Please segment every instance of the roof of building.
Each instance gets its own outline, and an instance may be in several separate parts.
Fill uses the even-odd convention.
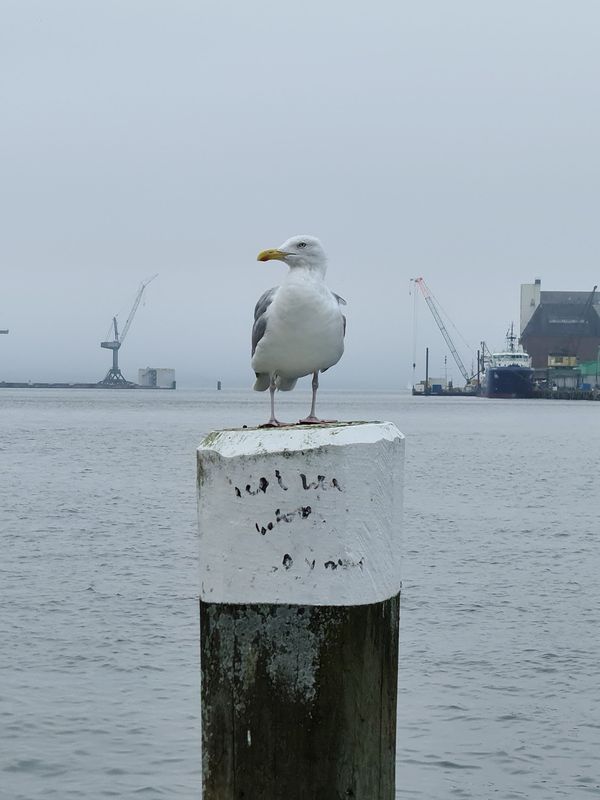
[[[547,292],[541,292],[541,304],[536,309],[521,336],[525,338],[532,335],[569,337],[600,336],[600,318],[596,304],[588,308],[584,318],[583,314],[585,302],[589,297],[589,293]],[[550,295],[557,298],[552,300],[546,300],[543,295]],[[572,300],[577,295],[581,295],[584,300]],[[559,295],[567,295],[568,299],[558,299]]]
[[[576,305],[580,304],[584,304],[589,300],[590,292],[568,291],[540,291],[540,304],[555,304],[555,303]],[[600,304],[600,295],[595,294],[593,304],[595,306]]]

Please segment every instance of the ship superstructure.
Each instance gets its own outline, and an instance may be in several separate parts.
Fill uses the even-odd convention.
[[[514,326],[511,322],[511,326],[506,335],[507,346],[505,350],[491,353],[486,363],[482,387],[482,392],[486,397],[507,398],[525,398],[532,397],[534,392],[534,373],[531,356],[516,344],[517,337],[514,331]]]

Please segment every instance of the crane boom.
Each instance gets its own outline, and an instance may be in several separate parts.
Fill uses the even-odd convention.
[[[443,336],[458,367],[466,383],[470,381],[470,377],[447,330],[439,313],[434,300],[423,278],[421,277],[415,279],[415,283],[421,291]]]
[[[122,344],[129,330],[145,289],[148,284],[157,277],[158,273],[141,283],[133,305],[121,334],[120,343]],[[116,320],[115,322],[115,337],[118,341],[118,337],[116,331]]]

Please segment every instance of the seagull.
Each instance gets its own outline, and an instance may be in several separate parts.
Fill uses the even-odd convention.
[[[316,397],[319,384],[319,372],[323,372],[337,363],[343,354],[346,319],[341,310],[346,301],[327,287],[324,281],[327,265],[326,255],[320,241],[312,236],[300,235],[288,239],[279,248],[264,250],[258,254],[257,261],[281,260],[288,265],[289,270],[281,285],[268,290],[259,299],[255,308],[252,332],[252,357],[251,364],[256,376],[254,391],[270,390],[271,414],[269,421],[263,427],[276,427],[282,425],[275,417],[274,402],[275,390],[291,391],[300,377],[312,374],[312,402],[309,415],[297,424],[318,424],[326,422],[316,417]]]

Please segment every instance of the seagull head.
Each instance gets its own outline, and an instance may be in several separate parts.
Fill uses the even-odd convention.
[[[257,257],[258,261],[278,260],[283,261],[292,269],[300,268],[324,275],[326,270],[326,255],[321,243],[316,237],[305,235],[297,235],[287,240],[277,248],[261,251]]]

